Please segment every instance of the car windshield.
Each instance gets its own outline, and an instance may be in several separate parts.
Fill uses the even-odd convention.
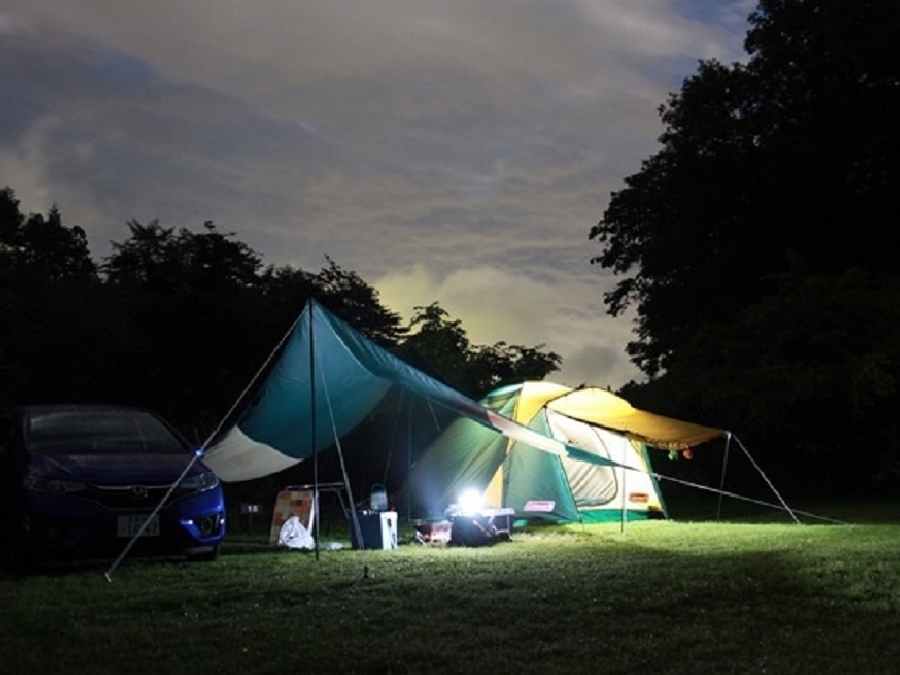
[[[185,448],[176,436],[159,420],[149,413],[135,410],[56,410],[31,413],[28,420],[28,446],[30,450],[48,452],[64,452],[68,454],[118,453],[185,453]]]

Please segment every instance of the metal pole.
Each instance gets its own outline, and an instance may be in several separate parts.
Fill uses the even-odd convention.
[[[735,437],[736,441],[747,457],[775,495],[785,511],[787,511],[796,524],[802,524],[795,514],[795,513],[787,504],[766,474],[762,470],[739,438]]]
[[[393,456],[394,446],[398,444],[399,434],[399,426],[402,420],[402,411],[406,393],[406,389],[401,389],[398,398],[397,413],[394,420],[394,424],[389,441],[389,446],[385,468],[383,483],[386,487],[388,484]]]
[[[364,549],[366,548],[359,523],[355,502],[345,464],[339,436],[337,430],[332,404],[327,381],[326,373],[323,368],[320,372],[322,380],[324,393],[329,415],[333,437],[339,460],[345,488],[347,492],[351,507],[351,517],[355,535],[360,547]]]
[[[626,480],[627,473],[625,468],[622,468],[622,506],[620,526],[620,533],[624,534],[625,530],[625,522],[627,518],[627,478]],[[623,445],[623,454],[622,461],[623,467],[626,465],[627,459],[625,447]]]
[[[425,401],[430,412],[435,425],[435,428],[438,433],[440,433],[441,429],[437,416],[433,407],[430,400],[426,399]]]
[[[311,402],[310,407],[310,429],[311,449],[313,453],[314,475],[314,527],[315,557],[318,562],[320,558],[320,548],[319,544],[320,536],[319,495],[318,460],[318,453],[316,447],[316,408],[315,367],[314,323],[313,318],[314,301],[311,297],[308,303],[309,353],[310,385]]]
[[[787,511],[783,505],[750,498],[728,491],[724,491],[724,495],[737,500],[782,511]],[[713,492],[719,492],[716,488],[653,472],[651,475],[660,480],[665,480],[697,489]],[[848,522],[795,509],[793,509],[789,512],[811,518],[825,521],[837,524],[848,525]]]
[[[409,402],[407,424],[407,450],[406,499],[407,523],[411,522],[411,494],[409,482],[412,468],[412,419],[413,399],[410,395]]]
[[[150,514],[145,519],[137,531],[132,537],[119,555],[113,562],[108,570],[104,575],[108,582],[112,582],[112,576],[121,562],[127,555],[135,543],[142,535],[152,521],[163,507],[173,492],[181,483],[187,474],[200,457],[200,453],[195,451],[191,459],[177,479],[171,484],[163,497]]]
[[[717,522],[720,519],[723,495],[721,491],[724,489],[724,483],[726,475],[729,453],[732,438],[732,434],[730,431],[726,433],[726,443],[724,453],[720,479],[718,499],[716,517]]]
[[[108,570],[104,575],[108,582],[112,582],[112,576],[116,570],[133,546],[136,540],[142,535],[152,518],[159,513],[172,493],[181,483],[191,468],[205,452],[210,442],[215,438],[246,396],[278,351],[293,332],[300,320],[302,314],[297,317],[257,371],[216,427],[195,452],[188,465],[179,477],[170,487],[159,503],[144,522],[138,531],[126,545],[124,549],[113,562]]]

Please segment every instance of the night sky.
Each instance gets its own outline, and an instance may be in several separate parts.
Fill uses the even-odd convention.
[[[462,321],[474,342],[545,343],[567,359],[556,381],[616,386],[637,375],[623,348],[631,333],[630,317],[606,317],[602,296],[613,280],[587,261],[600,251],[586,239],[610,197],[655,149],[660,127],[657,108],[703,58],[738,61],[752,1],[744,0],[605,0],[560,2],[393,0],[370,2],[270,0],[172,2],[5,0],[0,4],[0,80],[4,89],[0,133],[0,184],[14,187],[25,210],[43,210],[57,202],[67,223],[86,228],[96,257],[110,253],[109,240],[124,240],[129,218],[195,228],[210,218],[254,247],[270,262],[318,270],[327,254],[378,287],[386,305],[408,316],[412,306],[437,300]]]

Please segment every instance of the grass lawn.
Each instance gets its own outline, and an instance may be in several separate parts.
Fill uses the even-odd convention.
[[[900,524],[874,523],[850,526],[654,521],[629,524],[624,536],[617,525],[546,527],[515,535],[513,542],[482,549],[439,549],[408,545],[394,552],[325,551],[319,564],[310,554],[278,552],[233,542],[216,563],[130,560],[109,585],[96,567],[41,574],[24,579],[0,578],[0,673],[142,673],[451,672],[900,673]]]

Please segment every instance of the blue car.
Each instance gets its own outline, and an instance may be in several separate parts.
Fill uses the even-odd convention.
[[[11,438],[4,449],[8,476],[13,477],[5,492],[13,499],[10,510],[14,546],[23,559],[103,555],[116,554],[139,530],[193,457],[191,447],[171,426],[149,411],[130,407],[86,405],[48,405],[17,408],[11,421]],[[158,514],[148,522],[134,548],[135,553],[181,553],[197,559],[215,559],[225,534],[225,508],[222,488],[216,475],[198,459]]]

